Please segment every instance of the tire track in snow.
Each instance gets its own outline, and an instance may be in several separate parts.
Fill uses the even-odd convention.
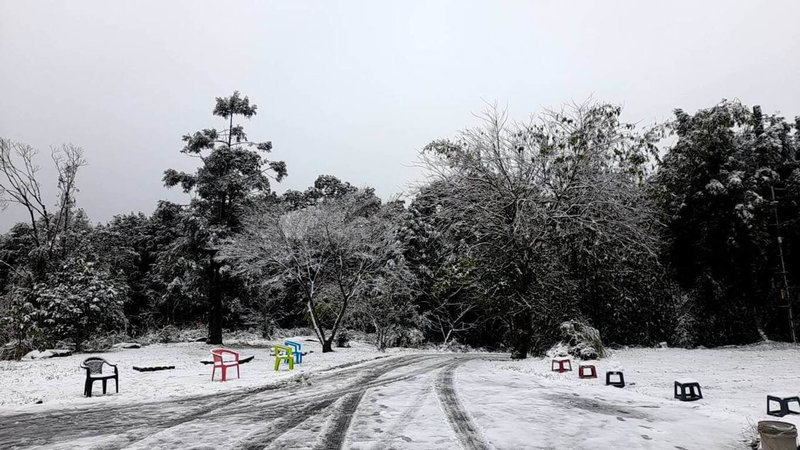
[[[292,398],[292,402],[307,402],[304,407],[299,408],[282,404],[275,410],[261,412],[266,414],[265,420],[275,419],[269,423],[269,428],[248,437],[247,443],[240,447],[244,449],[263,449],[313,416],[321,413],[340,399],[345,398],[341,406],[333,414],[319,448],[342,448],[354,413],[365,393],[369,389],[413,378],[448,363],[448,361],[439,361],[437,356],[425,356],[400,358],[384,365],[372,369],[368,373],[351,381],[344,387],[309,396]],[[424,365],[404,374],[378,380],[382,376],[394,370],[416,363],[424,363],[432,359],[437,359],[432,365]]]
[[[438,376],[435,384],[440,403],[447,419],[463,448],[470,450],[481,450],[493,447],[489,443],[485,441],[474,422],[466,411],[458,398],[454,388],[453,378],[456,368],[465,362],[467,359],[461,359],[447,366]]]
[[[433,389],[433,382],[431,379],[431,382],[427,383],[420,393],[416,395],[412,405],[404,411],[402,415],[395,421],[395,425],[388,430],[384,432],[384,436],[377,442],[374,448],[389,448],[392,440],[393,440],[404,431],[409,422],[419,411],[422,408],[425,398],[430,395]]]
[[[240,392],[217,393],[164,401],[86,408],[68,408],[39,413],[26,413],[15,415],[0,416],[0,448],[12,448],[47,445],[100,435],[117,435],[128,440],[121,445],[132,445],[155,434],[186,423],[208,417],[220,411],[230,411],[239,408],[247,408],[254,412],[267,406],[268,410],[278,411],[278,405],[283,405],[286,396],[293,393],[302,396],[304,387],[287,381],[281,383],[259,387]],[[425,359],[424,355],[410,355],[386,360],[368,361],[346,367],[332,373],[327,370],[311,375],[311,379],[321,384],[331,380],[341,380],[356,376],[361,372],[410,364]]]
[[[43,413],[0,416],[0,448],[14,448],[32,446],[68,444],[69,442],[96,436],[117,436],[114,446],[142,446],[157,434],[180,436],[185,425],[206,426],[226,425],[224,420],[218,424],[218,417],[230,417],[240,422],[232,422],[233,427],[258,424],[259,431],[245,437],[241,448],[263,448],[272,445],[279,438],[302,424],[306,420],[320,418],[329,424],[323,432],[322,439],[316,439],[326,448],[340,448],[345,442],[353,415],[367,390],[411,379],[452,364],[453,359],[435,355],[416,354],[378,361],[371,361],[336,371],[313,374],[308,379],[312,384],[287,383],[261,387],[243,392],[214,394],[159,402],[81,409],[65,409]],[[400,369],[405,369],[395,375],[388,372]]]
[[[315,450],[337,450],[342,448],[354,414],[359,404],[366,393],[366,389],[359,392],[347,395],[344,399],[340,409],[331,421],[327,431],[321,440],[322,444],[315,446]]]

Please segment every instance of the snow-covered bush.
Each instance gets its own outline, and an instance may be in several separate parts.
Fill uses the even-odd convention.
[[[447,351],[465,353],[472,352],[474,349],[468,345],[460,343],[454,340],[450,340],[449,342],[441,346],[442,349]]]
[[[278,339],[294,337],[299,336],[307,336],[314,335],[314,331],[308,327],[295,327],[293,328],[276,328],[274,334],[273,338]],[[339,335],[337,333],[337,338]]]
[[[350,332],[346,329],[341,329],[336,336],[336,346],[340,348],[345,348],[350,347],[349,343],[350,339]]]
[[[673,345],[683,348],[692,348],[696,345],[697,337],[697,320],[693,312],[691,297],[685,294],[678,299],[676,307],[676,321],[673,333],[672,340]]]
[[[179,337],[179,332],[178,328],[172,325],[167,325],[156,332],[156,337],[159,343],[172,343],[178,341]]]
[[[562,323],[559,328],[562,334],[563,341],[554,347],[551,352],[560,349],[572,356],[586,360],[591,359],[597,359],[605,357],[607,353],[605,347],[602,342],[599,331],[582,320],[571,320]]]
[[[404,327],[398,331],[398,336],[395,345],[400,347],[413,348],[420,348],[426,341],[424,332],[418,328],[408,327]]]
[[[114,283],[108,273],[97,268],[93,263],[80,259],[76,259],[66,263],[44,282],[37,283],[30,289],[20,290],[14,298],[12,305],[11,326],[20,332],[18,338],[31,339],[37,347],[43,348],[59,340],[68,339],[74,343],[76,351],[80,351],[83,342],[95,334],[123,329],[126,323],[120,290]]]

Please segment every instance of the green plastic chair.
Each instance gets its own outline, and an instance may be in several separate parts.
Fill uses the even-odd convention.
[[[288,346],[280,345],[275,345],[274,347],[275,361],[274,370],[277,371],[279,370],[280,363],[285,360],[288,364],[289,370],[293,370],[294,364],[295,359],[293,353],[293,348]]]

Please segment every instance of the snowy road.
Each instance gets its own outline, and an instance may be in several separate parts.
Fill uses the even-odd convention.
[[[482,448],[486,446],[457,397],[453,384],[453,371],[462,363],[480,356],[444,355],[408,355],[378,360],[327,373],[321,373],[280,388],[270,387],[251,390],[245,393],[220,394],[166,402],[140,404],[116,407],[67,409],[41,413],[0,417],[0,448],[44,447],[49,448],[182,448],[194,446],[201,448],[326,448],[387,446],[420,447],[462,445],[468,448]],[[425,433],[429,427],[436,431],[420,440],[409,438],[404,431],[416,436]]]
[[[568,374],[544,377],[519,372],[520,363],[495,354],[409,354],[378,359],[334,370],[319,372],[285,385],[153,403],[54,410],[34,414],[0,415],[0,448],[104,448],[159,449],[163,448],[308,449],[347,448],[367,449],[402,448],[420,449],[443,448],[481,449],[486,448],[606,448],[647,449],[744,448],[741,423],[737,414],[701,401],[691,404],[648,395],[632,390],[607,387],[599,380],[580,380]]]

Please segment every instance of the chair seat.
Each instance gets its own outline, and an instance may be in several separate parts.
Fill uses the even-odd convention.
[[[234,361],[224,361],[222,362],[215,362],[214,365],[216,367],[220,367],[222,366],[227,367],[231,367],[239,365],[241,363]]]
[[[88,378],[95,379],[107,379],[114,378],[118,375],[114,374],[91,374]]]
[[[674,381],[681,385],[694,384],[698,384],[700,383],[696,380],[692,379],[678,379]]]
[[[768,394],[767,393],[768,397],[773,397],[782,399],[786,399],[799,398],[800,394],[788,392],[773,392]]]

